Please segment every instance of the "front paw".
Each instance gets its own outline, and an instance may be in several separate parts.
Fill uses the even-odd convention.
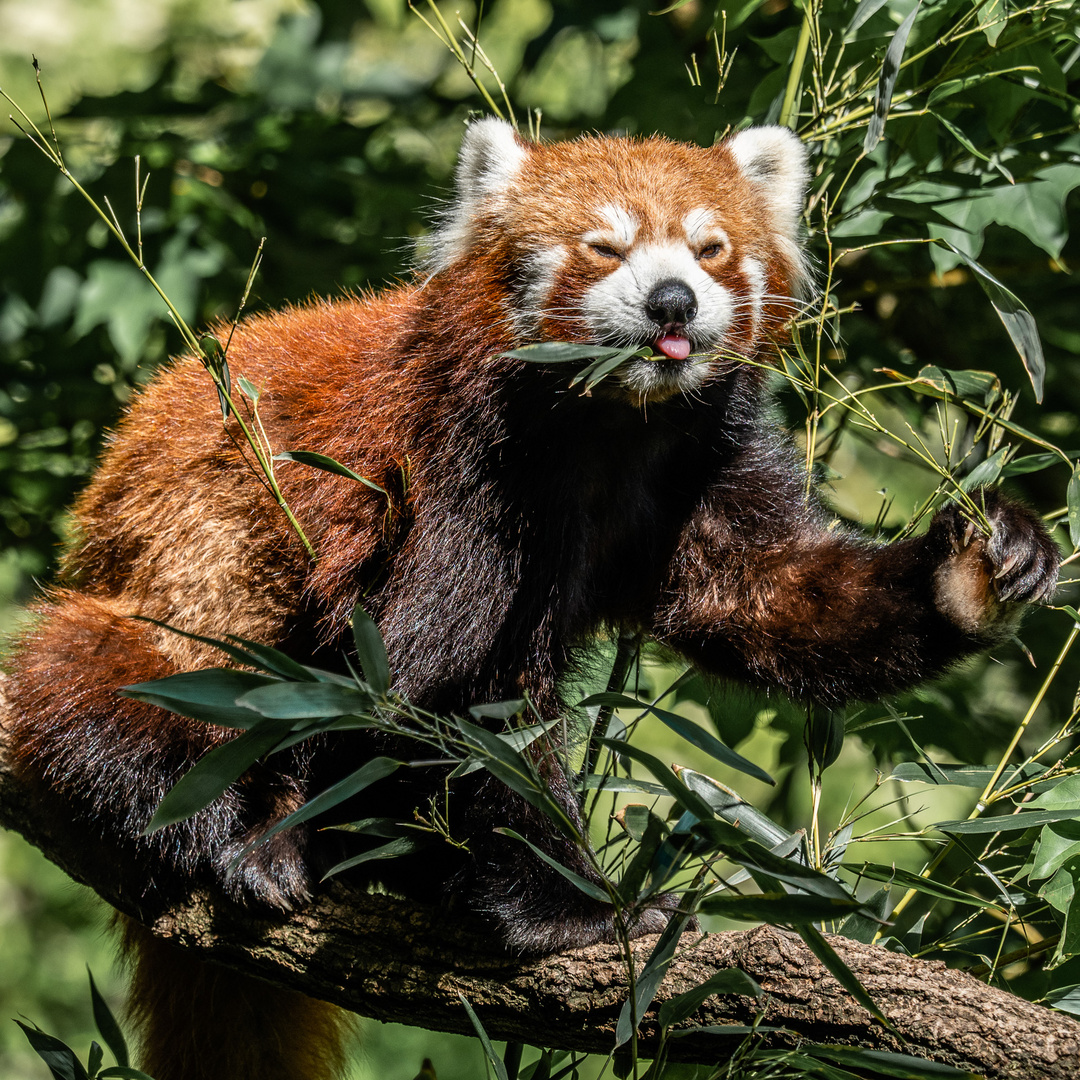
[[[999,638],[1008,635],[1017,620],[1020,604],[1044,601],[1051,597],[1057,584],[1060,554],[1038,514],[989,487],[973,491],[972,498],[991,527],[988,535],[981,520],[954,503],[940,511],[933,520],[929,535],[942,558],[935,573],[935,598],[938,609],[966,632],[981,638]]]

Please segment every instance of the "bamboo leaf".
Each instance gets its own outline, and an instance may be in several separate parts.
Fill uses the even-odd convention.
[[[371,695],[355,687],[351,688],[327,683],[307,682],[302,683],[274,682],[250,690],[237,699],[237,704],[261,716],[284,719],[326,718],[347,715],[362,715],[374,705]]]
[[[886,886],[879,889],[870,897],[863,901],[863,907],[870,912],[871,917],[857,912],[847,917],[839,926],[838,933],[843,937],[866,944],[871,944],[880,933],[882,926],[886,921],[889,908],[890,891]]]
[[[255,727],[207,752],[167,793],[143,833],[147,836],[170,824],[182,821],[200,811],[218,798],[257,760],[274,749],[291,730],[291,721],[279,720],[261,720]]]
[[[631,744],[606,738],[598,740],[601,744],[620,755],[624,755],[640,763],[651,772],[654,777],[676,800],[684,810],[688,810],[702,820],[709,820],[715,815],[705,801],[691,790],[668,768],[656,757]]]
[[[802,1048],[804,1053],[820,1059],[835,1061],[840,1064],[903,1080],[980,1080],[979,1076],[943,1063],[892,1052],[840,1046],[805,1044]]]
[[[645,804],[627,803],[612,816],[636,842],[640,843],[656,815]]]
[[[806,741],[811,758],[820,769],[824,770],[838,758],[843,746],[845,731],[844,714],[838,710],[815,706],[810,711],[806,724]]]
[[[698,908],[698,913],[748,921],[759,921],[776,924],[797,926],[847,917],[862,906],[856,901],[846,901],[817,896],[792,894],[781,892],[766,892],[752,895],[711,896],[702,900]]]
[[[1044,1001],[1056,1009],[1080,1017],[1080,983],[1049,990],[1045,996]]]
[[[892,1031],[892,1025],[880,1010],[856,976],[835,951],[820,932],[813,926],[804,924],[796,928],[806,944],[833,976],[852,996],[860,1004],[885,1027]]]
[[[255,655],[244,648],[239,648],[228,641],[208,637],[191,633],[172,626],[165,622],[145,616],[136,615],[132,617],[159,627],[179,636],[211,646],[223,652],[239,664],[259,667],[263,666]],[[242,638],[232,636],[232,640],[240,643],[245,646],[249,644]]]
[[[413,854],[423,845],[420,841],[407,837],[400,837],[380,846],[338,863],[325,873],[320,880],[325,881],[337,874],[371,861],[378,861]]]
[[[726,786],[706,775],[686,768],[680,768],[677,773],[680,779],[707,803],[713,812],[757,841],[765,848],[770,850],[793,839],[796,835],[783,828],[762,812]]]
[[[901,868],[874,864],[863,864],[859,871],[862,876],[879,881],[898,884],[947,901],[985,909],[997,909],[998,905],[950,886],[944,885]]]
[[[384,488],[332,458],[326,455],[309,451],[296,450],[280,452],[274,456],[274,461],[290,461],[300,463],[324,471],[349,478],[382,494],[387,494]]]
[[[591,773],[584,777],[581,786],[586,790],[599,790],[617,792],[630,792],[654,795],[666,795],[666,789],[659,784],[630,778]]]
[[[880,370],[888,377],[904,383],[917,392],[945,399],[976,399],[985,404],[1001,393],[1001,383],[999,377],[992,372],[972,370],[953,370],[932,366],[923,366],[914,378],[893,369],[885,368]]]
[[[1067,513],[1070,538],[1074,548],[1080,547],[1080,464],[1074,470],[1070,478],[1067,488]]]
[[[251,709],[236,705],[238,698],[253,690],[270,685],[281,686],[280,681],[270,677],[229,668],[209,668],[190,672],[180,673],[161,679],[122,687],[119,692],[123,696],[153,704],[177,714],[223,726],[245,729],[258,722],[259,714]]]
[[[604,359],[600,359],[578,372],[571,380],[568,386],[573,387],[584,381],[583,392],[587,394],[601,381],[624,363],[630,357],[648,355],[648,350],[630,348],[618,351],[613,355]]]
[[[587,393],[604,378],[632,356],[651,356],[650,349],[636,346],[617,348],[592,344],[581,344],[562,342],[542,342],[501,353],[501,357],[522,360],[534,363],[553,364],[572,362],[591,361],[574,375],[569,384],[570,388],[584,382],[584,392]]]
[[[525,699],[510,700],[471,706],[469,710],[470,715],[479,720],[485,719],[507,720],[523,712],[529,703]]]
[[[988,156],[977,148],[967,137],[961,129],[939,113],[931,110],[931,114],[953,137],[966,150],[975,157],[984,161],[989,161]]]
[[[1023,811],[1012,814],[976,818],[967,820],[942,821],[930,827],[949,833],[972,835],[1022,831],[1029,828],[1039,827],[1066,820],[1080,818],[1080,809],[1055,809],[1057,810]]]
[[[353,610],[352,621],[352,630],[358,659],[368,682],[379,694],[385,696],[391,686],[391,676],[388,657],[384,641],[378,627],[361,605],[357,604]]]
[[[304,822],[339,805],[376,782],[392,774],[403,762],[383,756],[379,756],[368,761],[363,766],[308,801],[304,805],[281,820],[246,847],[237,857],[238,861],[281,831]]]
[[[528,802],[546,814],[559,830],[573,839],[577,839],[576,831],[567,818],[565,812],[552,797],[546,784],[538,778],[528,759],[499,736],[456,716],[455,722],[467,744],[479,753],[479,758],[485,768]]]
[[[875,96],[874,112],[868,125],[863,145],[864,153],[868,154],[876,147],[884,132],[886,121],[891,105],[892,97],[902,58],[911,29],[921,6],[920,0],[899,27],[891,40],[884,58]]]
[[[889,1],[887,0],[860,0],[858,5],[845,31],[845,39],[850,39],[853,34]]]
[[[762,991],[758,983],[748,975],[738,968],[730,968],[718,972],[699,985],[662,1005],[659,1014],[659,1023],[664,1027],[677,1023],[694,1013],[709,997],[720,994],[735,994],[746,996],[761,997]]]
[[[611,904],[611,899],[607,891],[594,883],[589,881],[563,865],[512,829],[503,827],[493,831],[526,844],[537,857],[557,871],[581,891],[593,899],[605,904]]]
[[[546,734],[553,727],[559,726],[562,722],[558,717],[550,721],[518,727],[496,733],[492,736],[502,741],[512,750],[520,753]],[[464,762],[455,769],[454,776],[465,775],[485,767],[484,761],[475,757],[472,761]],[[471,708],[470,715],[485,717],[484,711]]]
[[[336,830],[358,834],[390,838],[415,835],[415,827],[396,819],[388,817],[371,817],[356,821],[337,824],[330,827]]]
[[[631,709],[650,713],[692,745],[702,750],[724,764],[771,785],[775,784],[773,778],[757,765],[728,747],[705,729],[686,718],[624,694],[609,692],[601,692],[589,696],[578,703],[579,707],[602,706]]]
[[[336,681],[336,676],[330,673],[307,667],[299,663],[280,650],[233,635],[228,635],[229,640],[240,644],[255,660],[259,666],[284,678],[300,681]]]
[[[645,807],[640,807],[646,816],[643,833],[636,837],[638,846],[630,863],[626,868],[618,885],[618,893],[624,903],[631,906],[638,900],[658,849],[665,838],[667,830],[662,820]]]
[[[889,778],[903,782],[917,782],[938,785],[951,785],[982,790],[995,772],[993,766],[941,764],[929,762],[905,762],[897,764]],[[1021,768],[1014,768],[1006,773],[1010,782],[1030,780],[1047,772],[1047,766],[1030,763]]]
[[[1003,470],[1003,476],[1007,477],[1026,474],[1046,469],[1060,463],[1062,459],[1058,454],[1043,453],[1018,457],[1007,463]],[[1080,456],[1080,452],[1072,451],[1065,454],[1068,459],[1075,460]]]
[[[1033,317],[1022,301],[975,260],[958,248],[946,245],[967,265],[986,294],[1006,329],[1021,359],[1030,379],[1037,401],[1042,403],[1045,373],[1045,361],[1040,337]]]
[[[981,486],[993,484],[998,480],[1002,473],[1010,448],[1006,445],[977,465],[963,480],[961,486],[964,491],[969,492]]]
[[[501,1058],[497,1055],[491,1042],[482,1024],[464,995],[459,993],[459,997],[476,1032],[488,1061],[492,1066],[495,1072],[497,1080],[508,1080],[506,1068]]]
[[[244,394],[253,404],[257,404],[262,392],[245,377],[239,377],[237,381]]]
[[[536,363],[554,363],[577,362],[585,360],[600,360],[623,354],[626,350],[589,344],[578,344],[562,342],[541,342],[505,352],[499,356]]]
[[[835,879],[792,858],[787,858],[773,853],[750,841],[735,851],[730,853],[730,857],[740,865],[804,892],[835,900],[858,903],[845,886]]]
[[[92,1006],[95,1024],[103,1040],[119,1066],[129,1066],[129,1056],[126,1041],[116,1020],[96,985],[92,973],[88,969]]]
[[[17,1020],[15,1021],[23,1031],[34,1050],[48,1066],[55,1080],[89,1080],[87,1072],[73,1051],[60,1040],[36,1028]]]

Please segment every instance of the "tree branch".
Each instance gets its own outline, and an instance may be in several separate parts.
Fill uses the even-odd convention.
[[[302,910],[280,919],[261,918],[199,893],[180,906],[157,910],[117,888],[108,853],[73,844],[35,808],[6,763],[0,726],[0,823],[22,834],[71,875],[164,938],[223,964],[338,1004],[361,1015],[452,1032],[473,1033],[459,996],[469,1001],[492,1038],[605,1054],[611,1049],[619,1013],[628,993],[627,968],[617,946],[597,946],[538,959],[520,959],[493,948],[490,933],[463,914],[331,885]],[[769,926],[749,931],[687,936],[640,1028],[640,1053],[647,1058],[658,1043],[657,1006],[701,983],[714,972],[735,966],[756,980],[766,993],[763,1001],[731,995],[710,997],[668,1045],[671,1059],[704,1062],[722,1061],[744,1037],[692,1029],[763,1022],[762,1045],[777,1047],[809,1041],[905,1053],[967,1069],[994,1080],[1073,1080],[1080,1072],[1080,1023],[1067,1016],[1028,1002],[937,962],[920,961],[835,936],[829,940],[894,1026],[894,1034],[880,1027],[830,976],[797,936]],[[639,971],[656,939],[644,938],[633,944]]]

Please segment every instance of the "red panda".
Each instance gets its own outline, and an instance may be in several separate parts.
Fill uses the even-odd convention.
[[[283,493],[318,551],[311,561],[277,506],[248,473],[199,362],[186,357],[162,371],[132,405],[75,509],[76,532],[59,577],[15,655],[7,692],[15,761],[45,812],[114,845],[126,889],[173,896],[207,882],[239,903],[283,908],[306,899],[317,854],[303,829],[280,833],[229,871],[244,845],[301,804],[344,754],[365,754],[364,743],[280,756],[256,768],[207,811],[146,838],[141,833],[155,806],[184,769],[230,733],[115,695],[118,687],[221,661],[213,650],[132,616],[145,616],[198,635],[238,634],[325,663],[343,650],[349,615],[360,598],[382,630],[399,690],[422,707],[449,712],[528,693],[544,716],[558,713],[560,685],[602,626],[633,626],[709,673],[830,706],[898,691],[1007,636],[1023,603],[1047,598],[1056,581],[1059,554],[1036,515],[991,489],[980,494],[992,532],[983,537],[952,507],[939,512],[924,535],[886,546],[828,526],[792,450],[769,417],[764,365],[805,284],[798,230],[808,169],[801,141],[785,128],[749,128],[708,149],[654,138],[587,137],[557,145],[526,143],[505,123],[488,118],[467,129],[455,188],[414,281],[374,295],[310,304],[245,319],[230,342],[229,366],[260,389],[260,416],[274,448],[326,453],[383,487],[398,512],[388,519],[385,495],[336,475],[282,465]],[[415,867],[394,859],[394,888],[453,892],[513,949],[540,953],[612,938],[611,913],[494,829],[507,824],[582,875],[589,864],[513,793],[473,774],[452,820],[469,850]],[[144,1067],[160,1080],[312,1078],[330,1073],[310,1055],[338,1053],[333,1022],[280,1020],[300,999],[265,988],[255,1007],[260,1033],[191,1003],[211,975],[129,926],[137,967],[135,1013],[144,1026]],[[504,355],[518,346],[545,340],[646,347],[587,395],[567,389],[564,373]],[[382,814],[411,815],[417,788],[390,778],[375,795]],[[553,754],[544,760],[554,796],[577,815],[573,781]],[[635,932],[659,929],[665,912],[644,912]],[[274,1044],[265,1033],[288,1022],[289,1037]]]

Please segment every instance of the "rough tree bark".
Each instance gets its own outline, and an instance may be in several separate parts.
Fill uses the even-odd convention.
[[[491,1038],[607,1054],[613,1045],[616,1021],[628,991],[627,964],[616,946],[600,946],[526,961],[493,949],[488,932],[453,913],[334,885],[287,919],[260,919],[200,894],[169,910],[157,910],[117,889],[107,852],[73,846],[35,810],[6,765],[0,728],[0,823],[22,834],[73,877],[168,940],[224,964],[338,1004],[361,1015],[452,1032],[473,1033],[460,996],[469,1000]],[[681,1028],[750,1024],[763,1013],[763,1024],[782,1029],[761,1035],[763,1046],[791,1046],[800,1040],[894,1051],[964,1068],[993,1080],[1073,1080],[1080,1075],[1080,1023],[945,967],[834,937],[829,940],[891,1022],[895,1032],[885,1030],[837,984],[796,935],[767,926],[746,932],[687,935],[640,1029],[639,1053],[648,1058],[657,1041],[656,1007],[721,970],[737,966],[765,990],[764,1000],[728,995],[711,997]],[[723,1060],[743,1037],[690,1031],[669,1042],[670,1058],[708,1063]],[[633,944],[638,971],[656,940],[646,937]]]

